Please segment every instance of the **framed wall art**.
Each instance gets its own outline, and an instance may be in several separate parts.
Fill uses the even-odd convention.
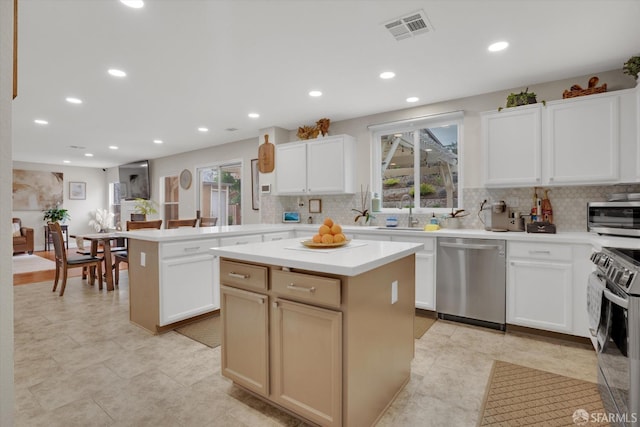
[[[69,182],[69,200],[86,200],[86,182]]]

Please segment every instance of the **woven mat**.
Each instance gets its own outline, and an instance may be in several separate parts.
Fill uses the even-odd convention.
[[[18,274],[31,272],[38,271],[51,270],[55,270],[55,262],[35,255],[24,254],[22,255],[17,255],[13,256],[12,260],[13,266],[13,274]]]
[[[175,329],[175,331],[187,337],[199,342],[212,348],[218,347],[221,343],[220,328],[220,318],[218,314],[186,325]],[[436,319],[419,315],[416,315],[414,325],[414,337],[418,339],[435,323]]]
[[[214,316],[205,318],[175,329],[175,331],[185,336],[212,348],[218,347],[221,343],[220,324],[220,318],[219,314]]]
[[[483,406],[483,414],[479,421],[479,426],[539,426],[567,426],[586,425],[590,427],[599,426],[609,426],[607,422],[600,422],[606,415],[596,384],[530,368],[495,360]],[[598,419],[597,413],[602,414]]]

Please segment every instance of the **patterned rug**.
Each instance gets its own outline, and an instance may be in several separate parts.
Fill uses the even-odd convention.
[[[533,425],[556,426],[574,426],[578,425],[599,426],[607,426],[606,415],[597,386],[597,384],[495,360],[483,406],[483,413],[478,426],[529,426]]]
[[[220,327],[220,318],[218,314],[214,316],[205,318],[175,329],[175,331],[183,335],[201,343],[211,348],[217,347],[221,344]],[[414,325],[414,337],[418,339],[436,322],[435,318],[416,315]]]
[[[37,271],[51,270],[55,270],[55,262],[38,256],[36,255],[22,254],[13,256],[13,274],[19,274]]]

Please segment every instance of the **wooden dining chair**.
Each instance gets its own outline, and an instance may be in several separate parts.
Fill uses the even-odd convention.
[[[102,289],[102,259],[91,255],[83,255],[67,257],[62,231],[59,223],[50,223],[47,225],[53,242],[55,257],[56,269],[54,283],[52,291],[55,292],[62,272],[62,281],[59,295],[63,296],[65,291],[68,273],[68,268],[82,268],[86,267],[91,268],[97,268],[97,275],[100,287]]]
[[[217,217],[201,217],[200,220],[200,225],[201,227],[214,226],[217,224]]]
[[[129,231],[133,230],[150,229],[160,229],[162,225],[163,220],[151,220],[147,221],[126,221],[126,230]],[[124,250],[116,253],[114,257],[114,280],[116,287],[119,283],[119,267],[121,262],[125,262],[128,263],[128,250]]]
[[[167,229],[173,229],[183,227],[196,227],[198,221],[197,217],[193,219],[172,219],[168,220],[167,225]]]

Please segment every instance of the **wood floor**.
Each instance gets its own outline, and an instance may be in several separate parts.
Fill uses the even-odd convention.
[[[51,270],[29,272],[13,275],[13,282],[14,286],[19,285],[49,281],[53,284],[53,281],[55,277],[55,268]],[[33,254],[53,261],[55,261],[54,250],[49,251],[37,251]],[[82,272],[82,268],[73,268],[68,270],[68,277],[74,277],[81,276]],[[126,269],[126,263],[122,263],[120,267],[122,269]]]

